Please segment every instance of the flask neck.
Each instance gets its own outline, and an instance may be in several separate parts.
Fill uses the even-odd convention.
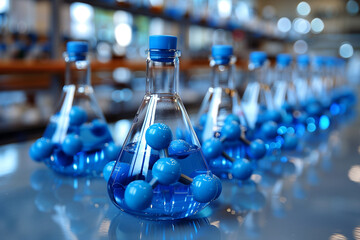
[[[64,53],[64,57],[66,64],[65,85],[90,85],[91,83],[91,77],[90,64],[87,53],[73,55],[73,54]]]
[[[210,65],[212,69],[212,86],[215,88],[219,87],[224,88],[228,88],[233,89],[235,88],[234,84],[235,64],[235,58],[231,58],[226,64],[219,64],[216,60],[212,59],[211,58]]]
[[[276,71],[276,79],[274,80],[278,81],[291,82],[292,80],[292,70],[291,66],[286,66],[278,65]]]
[[[146,85],[146,90],[147,94],[178,94],[179,63],[180,51],[172,51],[171,55],[168,50],[161,50],[164,53],[159,55],[160,50],[157,50],[155,57],[152,51],[154,50],[149,50],[147,60]]]
[[[304,80],[309,78],[310,73],[310,69],[309,65],[298,65],[295,74],[296,72],[296,78],[298,79],[302,79]]]
[[[270,85],[269,72],[268,65],[262,64],[264,65],[255,64],[251,63],[250,62],[248,70],[249,69],[248,75],[249,74],[248,78],[250,82],[256,82],[265,85]]]

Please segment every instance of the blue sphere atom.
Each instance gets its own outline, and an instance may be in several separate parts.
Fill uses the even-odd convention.
[[[283,149],[288,150],[292,150],[296,149],[298,143],[298,139],[296,135],[294,134],[286,134],[284,137],[284,141],[283,146],[282,144]]]
[[[92,126],[91,131],[95,136],[99,136],[99,137],[104,135],[108,133],[108,128],[106,123],[97,119],[96,119],[92,122]]]
[[[322,112],[322,107],[320,103],[318,102],[313,102],[309,103],[306,107],[306,111],[309,116],[320,116]]]
[[[185,158],[189,155],[188,153],[191,148],[190,144],[187,142],[181,139],[177,139],[179,140],[172,140],[170,144],[168,150],[170,156],[175,156],[178,158]]]
[[[263,141],[259,139],[252,141],[249,147],[249,153],[250,157],[254,158],[255,159],[259,159],[265,156],[267,150],[265,145]]]
[[[205,157],[208,160],[216,158],[220,156],[223,150],[223,147],[221,141],[217,138],[211,138],[207,140],[202,144],[202,150]]]
[[[172,134],[171,130],[166,124],[160,123],[155,123],[150,126],[147,130],[145,136],[147,144],[152,148],[156,150],[160,150],[163,149],[168,148],[172,139]]]
[[[153,192],[152,188],[150,184],[142,180],[136,180],[132,182],[126,187],[126,188],[124,196],[125,202],[128,207],[133,210],[143,210],[149,207],[152,201],[153,193]]]
[[[62,144],[62,149],[64,153],[70,156],[72,156],[76,154],[81,151],[83,145],[82,141],[78,135],[70,134],[72,135],[68,135],[64,140]]]
[[[115,161],[110,161],[112,162],[108,162],[105,166],[103,170],[103,176],[106,181],[108,181],[115,165]]]
[[[169,158],[159,158],[161,159],[157,160],[152,169],[152,174],[158,181],[159,182],[164,185],[169,185],[177,182],[181,174],[181,169],[180,165],[175,159]]]
[[[207,203],[213,200],[217,196],[218,192],[218,185],[216,180],[210,176],[205,174],[200,174],[194,178],[192,183],[190,187],[193,194],[194,200],[201,203]]]
[[[272,139],[276,137],[277,136],[278,124],[276,122],[272,121],[267,121],[269,122],[265,122],[261,127],[261,131],[264,136],[268,139]]]
[[[121,149],[122,148],[118,146],[114,143],[112,142],[107,144],[106,143],[104,150],[105,158],[108,160],[116,160],[120,153]]]
[[[281,113],[275,110],[268,110],[264,113],[265,115],[265,121],[273,121],[277,123],[281,122],[282,118],[281,114],[279,114]]]
[[[70,125],[77,126],[79,126],[87,121],[88,117],[86,111],[82,108],[78,106],[73,106],[70,111],[69,118],[70,116]]]
[[[54,146],[50,140],[45,138],[41,138],[37,140],[36,141],[29,149],[29,154],[32,159],[36,161],[41,161],[42,159],[50,157],[50,156],[52,153]]]
[[[241,134],[241,130],[240,125],[236,122],[234,121],[230,121],[232,122],[225,122],[225,123],[221,130],[221,136],[226,138],[227,141],[237,140],[239,139]]]
[[[250,161],[249,161],[246,159],[238,159],[233,163],[232,170],[232,176],[237,179],[242,180],[246,180],[250,178],[253,172],[253,170]]]
[[[225,124],[228,123],[232,122],[233,121],[238,122],[236,123],[240,124],[240,119],[237,115],[233,114],[229,114],[225,119]]]

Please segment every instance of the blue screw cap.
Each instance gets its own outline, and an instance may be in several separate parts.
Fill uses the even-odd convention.
[[[337,59],[334,57],[327,57],[325,58],[326,64],[328,67],[332,67],[336,66],[337,62]]]
[[[260,51],[256,51],[251,53],[250,54],[249,58],[251,63],[255,64],[257,66],[262,66],[265,62],[267,59],[267,54],[264,52]]]
[[[165,35],[153,35],[149,37],[149,49],[154,49],[171,50],[176,50],[177,44],[177,37],[173,36]]]
[[[309,55],[307,55],[303,54],[305,55],[298,55],[297,57],[297,61],[298,65],[303,66],[308,66],[310,63],[310,59]]]
[[[313,64],[316,66],[321,67],[324,65],[325,61],[324,57],[322,56],[315,56],[313,60]]]
[[[87,53],[89,49],[88,47],[88,43],[87,42],[75,41],[71,41],[67,43],[67,52],[70,54],[80,54]]]
[[[233,47],[229,45],[216,45],[212,46],[212,56],[215,57],[229,57],[233,55]]]
[[[214,45],[212,48],[212,56],[214,59],[216,64],[228,64],[230,61],[230,59],[233,54],[233,47],[229,45]]]
[[[276,60],[277,60],[277,64],[281,66],[286,67],[290,65],[292,61],[292,56],[289,54],[278,54]]]

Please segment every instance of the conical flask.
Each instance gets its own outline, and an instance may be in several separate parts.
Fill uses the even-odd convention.
[[[235,59],[232,46],[224,45],[214,45],[212,48],[212,57],[210,61],[210,65],[212,69],[212,84],[203,100],[197,119],[195,123],[197,133],[202,142],[205,156],[212,172],[221,178],[230,178],[235,177],[233,166],[238,166],[233,162],[240,161],[247,156],[247,150],[249,142],[241,138],[241,132],[245,132],[248,125],[246,118],[243,112],[238,94],[234,87],[234,81]],[[214,154],[215,152],[219,153],[219,150],[213,151],[216,148],[215,145],[221,146],[223,154]],[[250,178],[251,173],[245,175]]]
[[[292,59],[291,55],[287,54],[277,54],[277,65],[275,71],[275,76],[273,79],[273,87],[272,85],[274,107],[279,111],[285,110],[290,113],[299,107],[298,104],[298,100],[295,88],[292,77],[292,69],[291,67]]]
[[[163,220],[184,218],[193,215],[203,208],[219,194],[221,183],[214,178],[209,170],[202,153],[200,145],[178,92],[179,59],[180,53],[176,48],[177,38],[173,36],[166,36],[158,35],[149,37],[149,47],[147,61],[146,93],[135,117],[115,166],[110,168],[112,172],[108,180],[108,192],[113,203],[123,211],[151,219]],[[107,166],[104,170],[106,176]]]
[[[249,69],[249,82],[242,98],[242,104],[245,114],[247,117],[250,128],[254,129],[254,136],[266,141],[268,151],[268,155],[278,154],[280,149],[294,149],[297,145],[297,138],[291,133],[286,131],[282,132],[279,132],[279,127],[283,124],[284,120],[288,121],[287,114],[282,115],[282,109],[275,108],[274,97],[271,90],[274,86],[271,82],[267,59],[267,54],[263,52],[253,52],[250,54]],[[280,104],[282,105],[284,101],[286,91],[288,90],[285,82],[285,86],[283,83],[281,90],[283,90],[281,97],[282,102]]]
[[[252,52],[250,55],[249,63],[248,84],[245,90],[244,94],[242,98],[242,105],[246,116],[248,121],[249,127],[252,129],[258,128],[264,123],[269,121],[281,122],[281,117],[280,113],[275,110],[273,101],[273,97],[270,89],[268,61],[267,60],[267,54],[264,52]]]
[[[66,62],[66,78],[60,102],[55,114],[51,118],[42,138],[37,140],[30,149],[30,154],[33,159],[37,161],[42,161],[49,167],[55,171],[63,174],[75,176],[94,176],[102,173],[102,169],[107,163],[107,159],[116,159],[116,147],[113,143],[113,140],[102,112],[96,101],[92,87],[90,83],[90,65],[88,57],[88,44],[85,42],[67,42],[67,52],[63,54]]]
[[[236,59],[233,55],[233,50],[232,46],[226,45],[214,45],[212,48],[212,56],[210,62],[210,66],[212,70],[212,83],[203,100],[195,123],[196,130],[201,143],[212,137],[216,136],[224,125],[225,120],[231,113],[239,117],[241,125],[247,127],[247,121],[242,109],[237,91],[235,90],[234,83],[235,65]]]

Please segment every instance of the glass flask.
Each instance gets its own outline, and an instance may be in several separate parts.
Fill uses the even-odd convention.
[[[310,78],[311,76],[310,59],[309,55],[301,55],[297,56],[296,61],[296,65],[295,69],[293,73],[293,80],[296,91],[296,96],[300,105],[302,108],[306,107],[306,101],[313,95],[311,87],[311,83]]]
[[[245,90],[242,100],[242,105],[245,115],[247,118],[250,128],[254,130],[253,136],[261,139],[266,143],[267,153],[268,157],[274,156],[281,157],[281,150],[293,150],[297,145],[297,139],[292,132],[285,131],[279,132],[281,124],[283,124],[285,118],[282,116],[282,110],[275,107],[273,95],[271,89],[275,86],[271,81],[271,77],[268,65],[266,52],[253,52],[250,54],[249,65],[249,70],[248,74],[249,82]],[[285,92],[287,86],[283,86]]]
[[[239,116],[242,125],[247,127],[247,121],[243,113],[240,102],[240,99],[236,90],[235,91],[234,83],[235,65],[236,59],[233,55],[233,50],[232,46],[226,45],[214,45],[212,48],[212,54],[210,62],[210,65],[212,73],[212,83],[205,96],[202,102],[195,124],[199,139],[202,142],[218,134],[223,126],[226,118],[230,113]]]
[[[199,143],[181,99],[178,94],[179,60],[180,52],[176,50],[177,38],[173,36],[154,35],[149,37],[149,49],[147,53],[147,64],[146,93],[135,117],[120,154],[114,166],[108,180],[108,192],[113,203],[123,211],[150,219],[167,220],[184,218],[195,214],[203,208],[219,194],[221,183],[214,178],[205,161]]]
[[[50,121],[44,133],[42,138],[38,139],[31,147],[29,152],[31,157],[36,161],[42,161],[50,168],[59,173],[75,176],[96,176],[102,173],[102,169],[110,159],[115,159],[118,152],[117,148],[114,144],[106,122],[102,112],[95,98],[93,89],[90,83],[90,65],[88,57],[88,44],[85,42],[67,42],[67,51],[64,55],[66,66],[65,82],[59,106],[55,114],[51,116]]]
[[[292,79],[292,69],[291,62],[292,64],[292,59],[291,55],[287,54],[277,54],[277,63],[275,71],[275,77],[273,80],[273,85],[271,88],[273,92],[273,100],[275,109],[279,110],[283,109],[291,113],[294,108],[297,107],[298,101],[294,85]]]
[[[330,108],[330,112],[332,116],[342,115],[346,113],[350,113],[356,102],[356,94],[353,87],[348,80],[346,70],[347,68],[345,60],[340,58],[336,58],[335,71],[335,85],[333,91],[332,98],[333,104]]]
[[[204,154],[212,172],[221,178],[230,178],[238,176],[241,180],[245,180],[243,174],[237,175],[232,168],[238,165],[243,166],[239,161],[245,157],[252,157],[247,154],[248,148],[250,152],[251,143],[243,136],[244,139],[241,138],[242,133],[246,134],[247,121],[240,104],[240,100],[237,92],[234,87],[234,83],[235,65],[236,59],[233,55],[233,50],[232,46],[224,45],[214,45],[212,48],[212,54],[210,64],[212,71],[212,84],[205,96],[201,105],[195,124],[197,133],[202,142]],[[212,154],[214,153],[215,145],[221,145],[223,154]],[[245,177],[250,177],[251,173],[249,172]]]
[[[268,68],[267,54],[264,52],[251,52],[249,60],[248,84],[245,90],[244,94],[242,98],[242,108],[244,109],[244,113],[247,118],[250,129],[260,128],[262,124],[268,121],[273,121],[277,123],[281,122],[281,116],[279,112],[275,110],[272,93],[270,89],[269,66]]]

